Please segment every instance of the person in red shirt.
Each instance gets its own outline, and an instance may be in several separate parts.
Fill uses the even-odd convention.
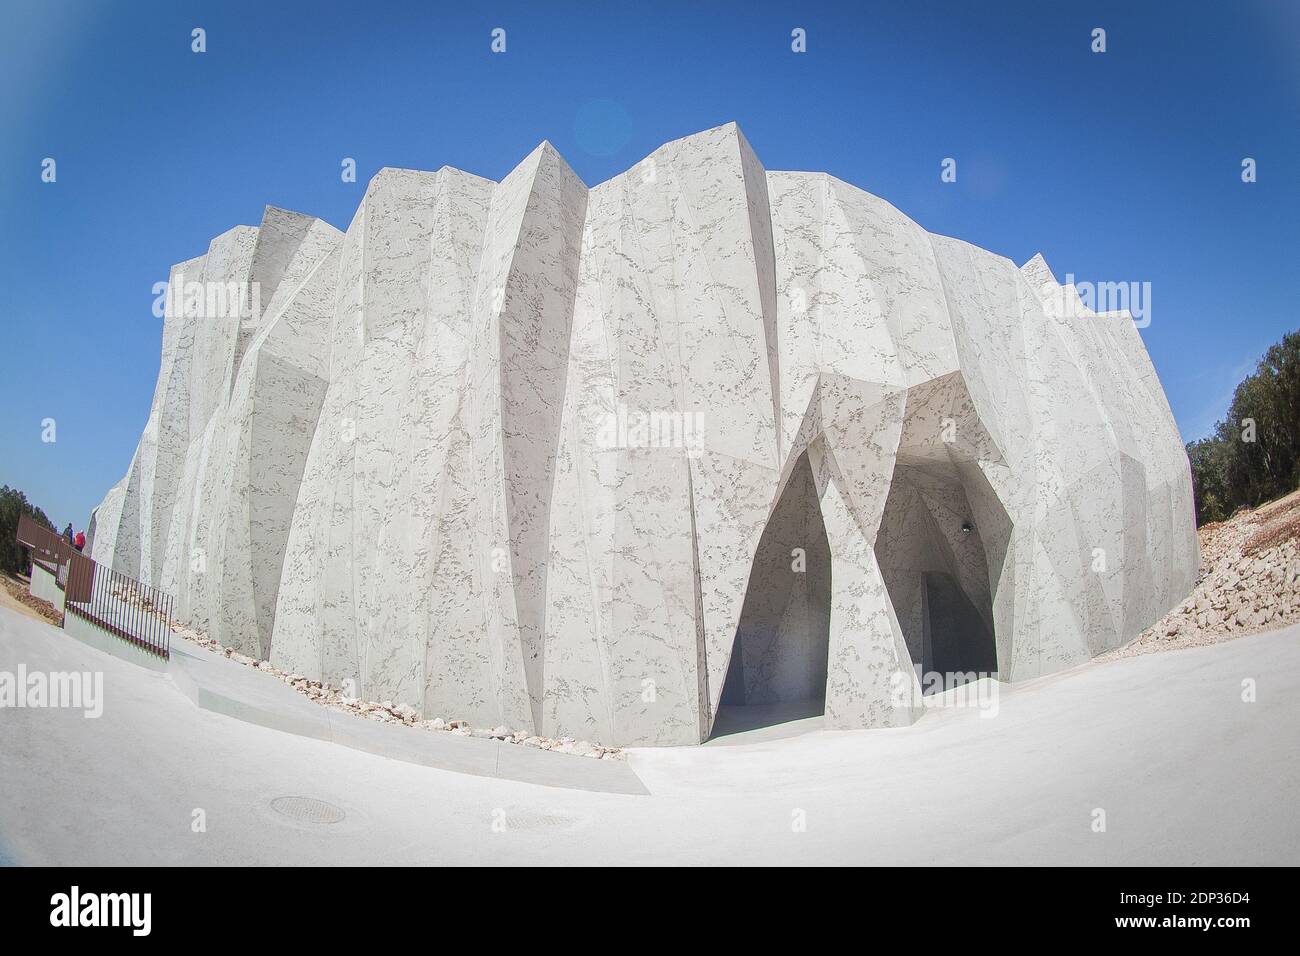
[[[77,531],[75,536],[74,543],[75,548],[80,552],[84,547],[86,541],[84,531]]]

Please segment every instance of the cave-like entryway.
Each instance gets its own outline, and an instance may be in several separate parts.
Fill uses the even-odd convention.
[[[996,676],[998,668],[994,621],[994,589],[990,585],[990,566],[981,524],[997,526],[988,530],[1000,538],[1005,534],[1005,514],[984,495],[975,503],[967,495],[970,468],[961,469],[951,461],[912,459],[902,454],[896,463],[875,548],[876,558],[924,693],[933,693],[980,676]]]
[[[729,666],[711,736],[715,738],[822,714],[824,710],[829,646],[831,582],[831,556],[814,478],[806,452],[800,456],[761,537],[752,566]]]

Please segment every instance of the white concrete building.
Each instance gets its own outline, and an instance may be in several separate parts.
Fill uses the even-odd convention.
[[[1198,562],[1188,464],[1179,434],[1136,327],[1126,314],[1091,314],[1037,257],[1025,265],[924,230],[886,202],[825,174],[767,172],[733,124],[665,145],[628,172],[589,190],[545,142],[499,184],[458,171],[381,170],[347,230],[269,207],[260,228],[240,226],[214,239],[206,254],[174,267],[155,402],[129,471],[93,514],[93,557],[176,594],[178,611],[224,644],[374,699],[410,702],[429,715],[616,744],[686,744],[708,738],[721,705],[810,703],[836,728],[902,726],[920,715],[918,673],[985,672],[1013,682],[1078,664],[1133,637],[1191,590]]]

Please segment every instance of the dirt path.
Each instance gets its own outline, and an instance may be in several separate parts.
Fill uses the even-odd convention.
[[[57,625],[61,623],[62,615],[49,603],[31,596],[28,590],[29,585],[27,579],[3,573],[0,577],[0,605],[42,622]]]

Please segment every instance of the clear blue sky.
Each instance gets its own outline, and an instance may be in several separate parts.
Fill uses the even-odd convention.
[[[1041,250],[1059,277],[1152,283],[1152,323],[1142,333],[1186,439],[1201,437],[1224,412],[1232,389],[1270,343],[1300,324],[1293,282],[1300,261],[1300,2],[1062,2],[743,3],[523,2],[120,2],[0,0],[0,319],[4,324],[4,412],[0,419],[0,481],[22,489],[57,522],[84,526],[91,508],[123,473],[145,421],[158,368],[161,322],[152,315],[153,285],[232,224],[258,224],[265,203],[318,215],[345,229],[371,176],[383,165],[433,169],[449,164],[497,180],[547,138],[590,185],[619,173],[668,140],[735,119],[768,169],[824,170],[887,199],[930,231],[958,237],[1022,262]],[[958,159],[958,183],[939,181],[943,157]],[[340,160],[357,159],[358,183],[340,182]],[[1241,183],[1241,159],[1256,158],[1259,182]],[[488,50],[493,27],[507,29],[507,53]],[[807,29],[808,53],[789,50],[793,27]],[[207,30],[208,53],[191,53],[190,30]],[[1107,29],[1107,53],[1090,52],[1090,31]],[[57,159],[57,183],[39,180],[44,157]],[[57,443],[41,442],[41,421],[57,421]]]

